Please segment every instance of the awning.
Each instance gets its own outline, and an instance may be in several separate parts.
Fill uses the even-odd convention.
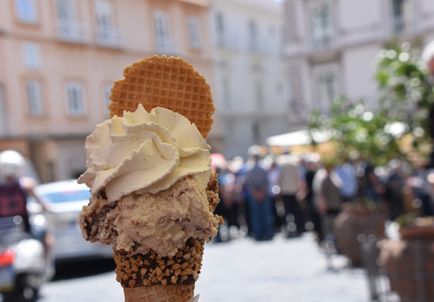
[[[309,130],[303,129],[278,135],[269,137],[266,140],[267,145],[272,146],[280,146],[284,147],[297,146],[303,146],[312,144],[311,138],[310,134],[311,134],[316,143],[323,143],[327,142],[331,139],[332,135],[331,131],[325,130],[311,130],[309,135]],[[400,122],[393,122],[386,125],[384,131],[391,134],[397,138],[401,138],[405,134],[406,128],[405,124]]]
[[[295,131],[270,137],[266,139],[267,145],[272,146],[281,146],[283,147],[309,145],[312,143],[310,134],[306,128],[301,130]],[[321,143],[326,142],[330,139],[331,135],[329,131],[312,130],[311,133],[316,143]]]

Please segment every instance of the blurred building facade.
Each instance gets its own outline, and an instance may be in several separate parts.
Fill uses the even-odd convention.
[[[245,155],[250,145],[265,143],[266,137],[284,132],[288,130],[289,94],[284,63],[282,59],[282,6],[275,1],[267,0],[213,0],[212,5],[212,22],[211,27],[213,40],[214,80],[214,97],[217,109],[218,130],[222,138],[221,145],[225,154],[228,158],[238,155]]]
[[[284,0],[284,40],[288,82],[291,88],[292,94],[290,118],[290,128],[296,129],[306,127],[309,114],[312,109],[320,110],[324,115],[329,114],[331,101],[342,94],[352,100],[363,98],[369,107],[375,108],[377,100],[377,85],[374,78],[377,58],[382,47],[394,37],[415,43],[422,47],[434,38],[434,0],[319,0]]]
[[[182,0],[172,1],[150,0],[5,0],[1,2],[0,17],[0,150],[16,149],[32,159],[43,182],[76,177],[85,167],[84,139],[94,128],[96,124],[104,120],[108,115],[107,109],[108,99],[113,81],[122,78],[122,71],[125,66],[144,56],[156,53],[182,55],[212,82],[213,76],[212,48],[208,38],[210,2],[206,0]],[[217,135],[210,134],[210,144]]]

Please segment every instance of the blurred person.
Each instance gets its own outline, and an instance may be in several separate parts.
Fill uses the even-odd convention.
[[[385,200],[388,206],[389,214],[389,219],[394,220],[405,212],[404,207],[404,190],[407,185],[407,178],[404,174],[398,161],[392,161],[390,164],[390,168],[385,184]]]
[[[230,238],[226,234],[222,234],[223,230],[228,222],[228,216],[229,212],[228,207],[228,202],[231,202],[226,199],[225,189],[226,177],[226,172],[224,168],[219,166],[212,167],[217,174],[218,186],[219,191],[220,201],[217,205],[215,211],[216,214],[222,216],[225,222],[219,226],[217,234],[214,240],[216,242],[221,242],[225,241]]]
[[[313,226],[313,230],[316,234],[318,238],[322,232],[321,225],[321,221],[319,213],[315,203],[314,182],[315,176],[318,170],[318,166],[317,162],[313,159],[308,159],[306,164],[305,183],[304,187],[305,189],[305,201],[307,209],[307,216]]]
[[[260,154],[253,154],[253,166],[247,173],[245,182],[245,186],[248,198],[250,222],[251,222],[251,230],[255,239],[259,241],[272,239],[273,235],[273,226],[271,204],[271,199],[269,195],[269,188],[267,171],[260,166]]]
[[[35,201],[41,205],[43,211],[47,211],[47,208],[44,202],[34,193],[35,181],[28,177],[23,177],[22,174],[25,163],[24,158],[16,151],[9,150],[0,153],[0,218],[3,218],[19,216],[23,219],[24,231],[29,234],[35,235],[31,227],[27,205],[28,197],[33,197]]]
[[[239,216],[238,216],[240,224],[246,234],[251,234],[251,226],[249,213],[248,202],[247,203],[248,196],[247,191],[245,185],[245,181],[248,170],[249,170],[247,165],[244,160],[241,156],[237,156],[232,159],[231,164],[231,168],[234,172],[236,177],[237,186],[237,190],[240,190],[239,195],[240,193],[239,200],[241,201],[239,205]]]
[[[298,161],[297,168],[298,166],[299,180],[304,183],[305,177],[306,179],[307,165],[307,161],[305,157],[306,156],[301,156]]]
[[[34,189],[36,185],[36,181],[31,177],[23,175],[26,165],[25,159],[18,152],[11,150],[0,152],[0,218],[8,218],[18,216],[22,218],[24,232],[28,234],[32,237],[41,242],[44,249],[44,256],[49,260],[54,243],[54,238],[48,230],[46,226],[42,226],[32,227],[30,221],[30,217],[27,206],[28,198],[30,197],[41,206],[42,212],[48,212],[48,206],[35,194]]]
[[[247,229],[247,235],[250,237],[254,237],[254,234],[252,224],[250,204],[250,198],[247,186],[244,181],[243,193],[245,202],[244,205],[245,220]],[[260,147],[256,145],[253,145],[248,148],[248,156],[246,160],[243,164],[242,171],[244,175],[244,180],[247,176],[247,173],[253,168],[255,160],[254,161],[255,156],[261,154]],[[260,164],[262,168],[262,160],[259,164]]]
[[[298,195],[300,185],[299,172],[299,168],[289,154],[281,156],[280,161],[281,161],[280,166],[279,183],[281,198],[284,205],[285,211],[285,218],[288,225],[289,216],[292,216],[294,220],[296,230],[295,231],[295,235],[298,236],[302,234],[305,230],[304,223],[304,219],[300,204],[297,198],[297,193]]]
[[[230,240],[228,229],[228,224],[230,213],[230,207],[231,199],[226,197],[225,190],[226,184],[228,180],[228,164],[223,154],[219,153],[211,153],[211,169],[216,172],[217,176],[217,180],[219,192],[220,202],[216,205],[215,213],[221,216],[224,220],[223,224],[219,225],[218,232],[214,240],[216,242],[221,242],[225,241]]]
[[[237,231],[240,231],[243,223],[241,216],[243,211],[244,201],[243,187],[244,185],[244,176],[241,172],[241,167],[238,163],[234,163],[230,162],[228,172],[225,177],[224,190],[224,199],[228,201],[226,204],[228,205],[227,222],[229,227],[235,227]]]
[[[362,181],[363,185],[364,196],[371,202],[373,202],[378,205],[384,201],[385,191],[385,186],[383,182],[377,174],[375,168],[372,164],[367,163],[365,167],[364,173]]]
[[[430,198],[429,199],[429,205],[426,205],[425,212],[425,216],[429,216],[431,215],[426,215],[427,211],[428,213],[430,209],[432,214],[434,206],[434,171],[432,170],[430,170],[427,175],[426,177],[427,183],[427,191]],[[430,208],[429,206],[430,204]]]
[[[407,182],[413,195],[415,199],[420,201],[421,207],[421,216],[434,216],[434,209],[431,196],[431,188],[430,181],[433,177],[429,177],[430,173],[430,170],[426,168],[426,163],[418,158],[414,164],[414,170],[412,174],[409,178]]]
[[[323,181],[327,175],[327,172],[322,162],[319,162],[318,165],[316,173],[315,173],[312,185],[312,189],[313,197],[314,207],[319,216],[319,226],[317,230],[317,242],[320,243],[324,240],[325,235],[324,234],[324,230],[321,217],[322,213],[321,214],[319,206],[322,201],[320,201],[321,197],[321,191],[320,193],[321,186]]]
[[[335,219],[341,210],[341,204],[342,202],[339,187],[339,180],[335,172],[335,167],[333,163],[329,162],[325,162],[322,170],[318,172],[317,185],[317,189],[316,204],[321,220],[323,231],[319,238],[321,242],[328,237],[334,240],[334,233],[333,228]]]
[[[342,199],[342,202],[351,202],[355,200],[357,194],[358,186],[358,181],[355,169],[350,159],[346,158],[343,163],[337,166],[335,172],[340,181],[339,188]]]
[[[306,180],[307,173],[308,167],[308,163],[307,156],[305,155],[300,156],[302,157],[297,158],[295,162],[296,162],[298,169],[299,176],[298,187],[297,191],[296,198],[299,202],[299,205],[302,213],[304,230],[306,230],[306,222],[308,221],[309,217],[306,201],[306,195],[308,192]]]
[[[269,192],[271,199],[272,212],[273,214],[274,227],[276,231],[280,231],[283,224],[283,217],[278,212],[278,203],[280,200],[280,191],[281,191],[279,183],[280,173],[280,167],[274,158],[268,170]]]

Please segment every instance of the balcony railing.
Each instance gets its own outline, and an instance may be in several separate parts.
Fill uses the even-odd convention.
[[[83,25],[76,20],[74,20],[58,19],[57,22],[58,27],[57,28],[57,32],[59,39],[63,40],[64,41],[71,42],[82,43],[86,41]]]
[[[331,34],[323,34],[325,35],[314,36],[312,43],[313,48],[316,50],[318,50],[330,48],[333,41],[333,38]]]

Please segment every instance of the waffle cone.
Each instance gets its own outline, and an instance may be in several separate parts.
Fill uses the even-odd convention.
[[[194,293],[194,283],[189,284],[173,285],[162,286],[164,285],[157,285],[141,287],[131,288],[124,288],[125,302],[188,302],[192,300]]]
[[[148,111],[155,107],[163,107],[179,113],[187,118],[196,125],[202,136],[206,138],[213,122],[212,115],[215,109],[213,104],[210,87],[203,76],[196,71],[193,66],[180,58],[167,56],[151,56],[134,63],[124,69],[124,79],[115,82],[111,92],[109,109],[112,116],[122,116],[124,111],[134,112],[140,103]],[[180,250],[173,257],[162,257],[152,250],[145,254],[129,255],[120,251],[114,251],[117,279],[124,289],[125,302],[188,302],[193,298],[195,282],[199,276],[202,260],[204,241],[190,238]],[[213,211],[219,201],[217,184],[214,175],[207,191],[210,208]]]
[[[115,82],[110,97],[111,101],[109,108],[112,116],[122,116],[124,111],[135,111],[138,105],[141,103],[148,112],[155,107],[163,107],[179,113],[187,118],[196,125],[205,139],[211,127],[212,123],[212,115],[215,109],[213,104],[210,87],[203,76],[196,71],[193,66],[182,59],[177,57],[163,56],[153,56],[147,57],[127,67],[124,71],[124,79]]]
[[[159,256],[156,252],[151,249],[145,254],[141,254],[129,255],[121,250],[114,250],[114,258],[116,265],[116,270],[117,279],[124,288],[129,288],[158,285],[169,285],[192,284],[198,279],[201,267],[205,241],[193,238],[189,238],[182,248],[173,256]],[[213,172],[207,190],[207,194],[210,210],[214,211],[219,201],[217,177]],[[219,217],[221,224],[223,219]]]
[[[116,265],[116,271],[117,279],[124,288],[128,288],[158,285],[169,285],[192,284],[198,279],[200,272],[205,241],[190,238],[182,248],[173,256],[159,256],[156,252],[151,249],[145,254],[137,254],[130,256],[120,251],[114,250],[114,258]]]

